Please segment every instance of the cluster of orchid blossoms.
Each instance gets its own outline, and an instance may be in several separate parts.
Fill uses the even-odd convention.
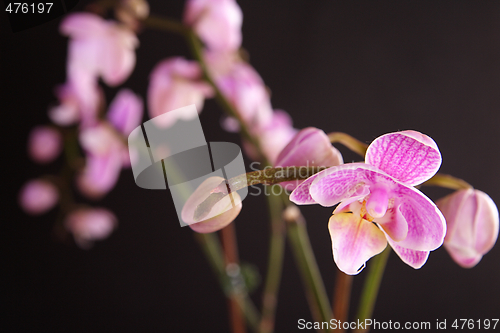
[[[125,139],[143,119],[143,99],[128,88],[121,88],[107,107],[100,83],[116,88],[125,82],[135,67],[135,49],[140,45],[136,34],[145,28],[161,29],[183,35],[191,47],[195,60],[173,57],[162,60],[152,68],[147,95],[147,113],[153,118],[194,103],[198,111],[202,110],[205,99],[215,97],[226,113],[221,123],[224,130],[241,133],[246,154],[272,168],[257,175],[253,173],[246,174],[248,185],[260,183],[267,185],[276,184],[292,191],[286,202],[285,220],[297,218],[296,208],[290,201],[298,205],[317,204],[328,207],[336,206],[328,224],[332,242],[333,258],[340,270],[350,275],[359,273],[368,259],[380,253],[389,245],[406,264],[419,269],[426,261],[430,252],[444,244],[453,259],[463,267],[473,267],[493,247],[498,235],[499,222],[497,207],[488,195],[455,178],[436,174],[441,164],[441,155],[436,143],[429,137],[413,130],[386,134],[377,138],[368,146],[343,133],[328,133],[311,127],[300,130],[293,127],[291,118],[284,110],[273,110],[268,89],[259,74],[247,61],[241,46],[242,11],[234,0],[186,0],[183,23],[151,16],[146,0],[99,1],[91,7],[92,12],[70,14],[61,23],[60,30],[69,40],[66,82],[55,90],[60,103],[48,110],[51,125],[36,127],[30,134],[28,148],[30,158],[39,163],[52,162],[63,150],[65,163],[60,175],[42,177],[27,183],[20,192],[20,204],[29,214],[42,214],[59,204],[64,228],[73,235],[77,244],[86,249],[96,240],[106,238],[117,225],[117,219],[110,210],[73,203],[70,184],[74,182],[80,193],[91,199],[99,199],[113,189],[122,169],[131,166]],[[243,209],[241,199],[229,212],[222,203],[206,207],[207,198],[217,193],[228,195],[234,184],[231,179],[220,189],[221,179],[209,179],[196,190],[184,207],[183,216],[198,222],[189,225],[193,230],[202,233],[210,233],[227,227]],[[456,191],[434,203],[419,190],[421,184],[451,187]],[[341,153],[333,146],[334,141],[342,143],[364,157],[364,163],[344,163]],[[308,169],[306,176],[277,176],[284,170],[288,171],[313,164],[322,168]],[[211,210],[209,220],[197,219],[201,208]],[[162,117],[166,128],[181,119]],[[115,20],[106,20],[102,15],[113,8]]]

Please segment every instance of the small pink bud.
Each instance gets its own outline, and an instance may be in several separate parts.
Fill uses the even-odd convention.
[[[70,213],[67,217],[64,223],[67,230],[73,234],[76,244],[85,250],[91,247],[93,242],[97,240],[106,239],[117,226],[117,220],[115,215],[107,209],[99,208],[81,208]]]
[[[470,268],[476,265],[481,259],[494,245],[498,236],[499,230],[499,215],[497,207],[491,198],[485,193],[479,190],[467,189],[463,189],[455,192],[437,201],[436,204],[442,212],[446,219],[447,225],[447,233],[443,244],[453,259],[461,266],[465,268]]]
[[[225,196],[211,207],[209,207],[203,216],[203,220],[199,222],[195,220],[195,215],[199,206],[211,195],[223,194],[219,191],[214,191],[221,183],[224,179],[220,177],[211,177],[207,179],[197,188],[186,202],[182,211],[182,218],[184,222],[188,224],[191,229],[200,233],[209,233],[217,231],[223,228],[233,221],[238,215],[241,210],[242,206],[241,198],[237,192],[233,192]]]
[[[276,161],[276,166],[323,166],[327,167],[341,165],[343,161],[341,153],[334,147],[333,147],[324,131],[312,127],[308,127],[297,133],[294,137],[279,154]]]
[[[38,215],[46,212],[52,208],[58,202],[59,196],[57,188],[51,183],[44,180],[39,179],[30,181],[24,185],[20,192],[19,199],[20,206],[21,206],[27,214]]]
[[[234,0],[187,0],[184,15],[184,23],[193,27],[194,30],[210,50],[224,51],[229,50],[236,50],[240,47],[242,39],[241,29],[243,17],[241,9]]]
[[[61,134],[55,129],[50,127],[44,126],[38,126],[33,129],[30,134],[28,142],[28,148],[30,157],[35,161],[41,163],[47,163],[52,161],[60,154],[62,147],[62,141]]]

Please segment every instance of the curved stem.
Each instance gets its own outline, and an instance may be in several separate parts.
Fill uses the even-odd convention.
[[[275,317],[277,304],[279,287],[282,274],[282,269],[284,256],[285,234],[285,225],[282,216],[283,204],[280,198],[274,195],[269,195],[267,198],[271,221],[271,234],[268,267],[263,294],[262,317],[259,328],[261,333],[268,333],[273,332],[275,323]]]
[[[337,142],[342,144],[352,151],[358,154],[363,157],[365,156],[368,145],[343,132],[333,132],[328,134],[329,139],[332,144]]]
[[[290,214],[285,213],[289,240],[306,290],[306,294],[314,320],[322,322],[329,322],[332,316],[332,312],[321,275],[314,255],[305,224],[305,221],[296,206],[291,205],[287,208],[294,211]]]
[[[389,255],[391,251],[390,246],[387,246],[385,250],[371,260],[368,275],[366,277],[362,293],[360,304],[358,308],[357,319],[363,323],[365,319],[369,319],[372,315],[374,307],[377,297],[380,285],[387,261]],[[359,333],[369,331],[369,327],[365,327],[365,330],[355,330]]]
[[[352,275],[348,275],[337,269],[337,274],[335,284],[335,291],[333,297],[333,311],[336,315],[335,317],[339,322],[343,322],[347,321],[348,317],[349,308],[351,295],[351,290],[353,277]],[[342,332],[345,330],[341,328],[337,331]]]
[[[466,189],[474,188],[465,181],[461,179],[445,174],[437,173],[430,179],[420,185],[421,186],[438,186],[455,190]]]
[[[216,274],[225,293],[228,297],[235,292],[230,279],[226,272],[223,251],[219,239],[214,233],[204,234],[199,234],[195,234],[195,239],[197,240],[206,256],[213,270]],[[237,297],[236,301],[248,324],[251,327],[253,331],[257,331],[259,326],[260,316],[255,306],[246,293],[242,293],[241,297]]]
[[[246,328],[243,321],[241,309],[239,307],[239,303],[238,299],[242,298],[242,289],[244,289],[244,283],[240,274],[238,253],[235,229],[235,225],[231,223],[220,231],[224,252],[226,272],[228,276],[232,277],[232,284],[235,292],[231,293],[229,297],[228,304],[230,312],[230,322],[233,333],[246,333]]]

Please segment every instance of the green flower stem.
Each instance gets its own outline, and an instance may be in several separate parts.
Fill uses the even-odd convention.
[[[202,221],[204,217],[208,215],[214,205],[225,197],[230,193],[241,189],[245,187],[259,184],[272,185],[287,181],[300,180],[306,179],[314,174],[326,169],[323,167],[293,167],[286,167],[266,168],[263,170],[258,170],[244,174],[239,175],[232,178],[227,181],[225,180],[220,183],[205,200],[196,207],[194,214],[194,221]]]
[[[276,309],[277,305],[279,287],[282,274],[282,268],[284,256],[285,236],[285,225],[282,217],[283,203],[280,197],[273,195],[268,195],[267,200],[270,214],[271,224],[271,232],[270,245],[267,274],[266,276],[263,294],[262,317],[260,324],[260,333],[269,333],[274,331]]]
[[[387,261],[389,255],[391,251],[390,246],[387,246],[383,252],[371,259],[369,263],[369,267],[368,276],[366,277],[361,297],[360,304],[358,308],[357,318],[360,322],[371,318],[381,282]],[[364,332],[368,332],[370,328],[365,328],[365,330],[357,330],[358,333]]]
[[[313,317],[315,321],[325,322],[329,322],[332,317],[332,312],[321,275],[316,261],[308,235],[304,219],[297,207],[291,204],[287,209],[289,214],[285,213],[285,219],[287,223],[288,238],[290,242],[305,288],[306,294]]]
[[[363,157],[365,156],[368,145],[343,132],[333,132],[328,134],[331,143],[340,143],[347,147],[347,148]]]
[[[190,28],[175,20],[165,18],[159,16],[151,15],[143,20],[142,23],[144,27],[162,30],[164,30],[182,35],[186,37],[190,34],[191,30]]]
[[[246,321],[253,331],[257,332],[259,327],[260,317],[258,311],[246,292],[239,292],[235,291],[228,275],[226,269],[222,247],[218,238],[215,233],[202,234],[196,233],[195,238],[199,243],[219,281],[227,297],[231,297],[233,294],[237,294],[235,301],[238,305],[246,320]]]
[[[473,189],[472,185],[469,184],[463,180],[446,174],[436,173],[432,178],[421,184],[421,186],[438,186],[455,190],[466,189]]]
[[[348,275],[338,269],[335,284],[335,289],[333,297],[333,311],[336,315],[335,318],[339,321],[344,322],[348,320],[348,316],[351,294],[351,290],[353,277],[352,275]],[[342,332],[345,330],[341,328],[336,331]]]
[[[235,223],[230,223],[219,232],[221,237],[224,251],[226,273],[233,278],[232,283],[234,292],[229,295],[228,303],[230,314],[230,322],[233,333],[246,333],[246,328],[243,321],[243,317],[241,309],[239,309],[239,305],[240,301],[243,297],[243,293],[241,292],[245,290],[244,282],[240,272],[235,226]]]

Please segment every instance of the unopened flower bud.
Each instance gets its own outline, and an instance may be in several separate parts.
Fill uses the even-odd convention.
[[[49,210],[58,202],[59,196],[57,188],[53,184],[48,181],[39,179],[30,181],[24,185],[20,192],[19,201],[20,205],[28,214],[37,215],[44,213]]]
[[[491,198],[485,193],[481,191],[472,189],[463,189],[455,192],[437,201],[436,204],[442,212],[446,219],[447,225],[447,233],[443,244],[453,259],[461,266],[466,268],[470,268],[476,265],[481,259],[494,245],[498,236],[499,230],[499,215],[497,207]]]
[[[237,192],[232,192],[226,195],[221,192],[214,193],[213,190],[219,186],[224,179],[220,177],[210,177],[203,182],[194,192],[186,202],[182,211],[182,220],[186,223],[195,231],[201,233],[208,233],[217,231],[225,227],[235,219],[241,210],[242,206],[241,198]],[[199,211],[203,208],[203,212]]]
[[[62,141],[61,134],[55,129],[50,127],[44,126],[38,126],[31,131],[29,138],[28,145],[28,149],[30,157],[35,161],[41,163],[47,163],[52,161],[60,154],[62,147]]]

